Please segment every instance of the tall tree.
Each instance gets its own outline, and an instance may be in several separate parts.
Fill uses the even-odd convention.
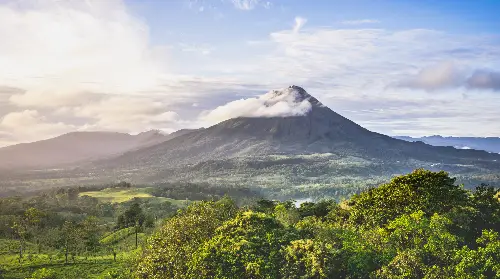
[[[78,248],[81,244],[81,231],[79,227],[73,222],[69,221],[65,221],[62,227],[61,232],[61,236],[62,246],[64,250],[65,258],[65,263],[68,264],[68,256],[77,253]]]
[[[85,249],[85,250],[92,253],[93,254],[95,254],[100,245],[99,240],[100,240],[100,236],[99,221],[96,217],[92,216],[89,216],[83,221],[81,226],[82,230],[81,235],[82,233],[82,239],[84,243]]]
[[[16,236],[19,240],[20,245],[19,246],[19,263],[22,262],[25,243],[27,239],[30,235],[35,227],[35,225],[39,223],[43,214],[40,210],[31,207],[26,210],[23,214],[14,221],[12,228]]]
[[[146,217],[139,203],[135,202],[124,212],[124,213],[118,216],[117,223],[117,227],[119,228],[136,227],[137,225],[141,227],[145,221]]]

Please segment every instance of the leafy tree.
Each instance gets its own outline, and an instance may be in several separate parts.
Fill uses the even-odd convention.
[[[299,212],[292,202],[283,202],[285,203],[280,203],[275,206],[274,211],[274,215],[278,221],[279,221],[286,227],[295,225],[300,219],[300,214]]]
[[[298,209],[299,213],[302,218],[310,216],[322,217],[326,217],[333,208],[337,205],[335,201],[333,200],[324,200],[317,202],[318,203],[308,202],[302,203]]]
[[[136,227],[138,222],[138,226],[142,226],[146,218],[139,203],[135,202],[122,214],[118,216],[117,224],[117,228],[119,228]]]
[[[349,203],[350,208],[350,220],[357,224],[366,226],[384,224],[398,216],[414,212],[421,210],[428,215],[447,212],[454,207],[466,205],[468,201],[467,191],[463,190],[460,186],[455,185],[455,179],[450,177],[445,171],[433,172],[421,169],[418,169],[411,173],[393,178],[390,183],[382,185],[377,188],[373,188],[354,196]]]
[[[338,278],[342,273],[342,263],[341,252],[339,249],[335,248],[333,244],[321,242],[317,240],[309,239],[293,240],[284,250],[285,258],[285,265],[279,270],[284,278],[295,279],[304,279],[308,278],[312,279],[329,278]]]
[[[61,237],[62,247],[64,252],[65,258],[65,263],[68,264],[68,257],[77,253],[82,244],[81,241],[81,232],[79,228],[75,223],[70,221],[66,221],[63,225],[61,231]]]
[[[263,199],[261,199],[256,202],[256,204],[251,208],[255,211],[264,213],[271,214],[273,213],[276,206],[280,202],[276,201]]]
[[[83,243],[84,241],[85,250],[95,254],[100,245],[99,241],[100,237],[99,220],[93,216],[89,216],[82,222],[81,227],[82,231],[81,232]]]
[[[389,264],[382,267],[376,274],[376,278],[391,279],[417,279],[424,278],[425,274],[426,266],[421,255],[418,250],[404,250],[396,255]]]
[[[280,278],[280,267],[284,265],[286,261],[284,256],[281,252],[281,248],[288,245],[292,240],[296,240],[298,236],[297,232],[292,229],[287,229],[273,218],[263,213],[259,213],[247,211],[240,214],[235,218],[224,223],[221,227],[217,229],[215,235],[201,247],[193,256],[188,274],[190,278]]]
[[[188,267],[188,263],[199,248],[202,245],[214,235],[216,228],[223,224],[223,222],[232,218],[236,213],[237,209],[234,203],[228,199],[223,199],[217,202],[200,202],[194,203],[177,215],[167,220],[160,230],[149,239],[137,267],[136,273],[139,278],[186,278]]]
[[[485,230],[480,238],[476,239],[479,246],[477,250],[472,250],[468,247],[464,247],[456,253],[455,258],[458,262],[454,267],[454,274],[453,278],[463,279],[482,278],[500,278],[500,240],[499,233],[491,230]]]
[[[390,222],[386,227],[378,230],[378,232],[382,237],[382,241],[381,245],[389,254],[393,254],[392,259],[379,270],[376,274],[378,278],[448,278],[450,273],[449,266],[453,265],[455,253],[458,248],[458,237],[449,232],[449,227],[452,222],[447,218],[441,215],[435,214],[429,218],[425,216],[424,211],[418,211],[411,214],[403,215]]]
[[[478,214],[474,218],[474,224],[470,227],[475,229],[475,237],[479,237],[482,231],[487,230],[491,230],[500,231],[500,201],[496,194],[500,191],[499,190],[485,184],[480,184],[475,190],[471,197],[472,206],[476,209]]]
[[[31,207],[26,210],[21,216],[14,221],[12,228],[15,233],[15,235],[19,240],[20,244],[19,249],[19,262],[22,262],[25,243],[30,236],[36,224],[38,224],[43,214],[40,210]]]

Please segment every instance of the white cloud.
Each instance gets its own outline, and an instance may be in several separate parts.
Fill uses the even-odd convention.
[[[286,88],[279,90],[274,90],[255,98],[242,99],[230,102],[211,111],[203,113],[201,116],[202,121],[209,124],[214,124],[228,119],[240,117],[283,117],[305,115],[311,110],[311,104],[307,98],[306,99],[302,98],[298,91],[292,88]]]
[[[101,129],[125,131],[128,132],[143,131],[154,128],[165,128],[167,124],[175,122],[179,120],[178,114],[172,111],[168,111],[163,103],[145,98],[133,97],[110,97],[94,103],[75,108],[74,111],[76,116],[93,119],[97,122],[93,125]]]
[[[297,16],[296,18],[295,16],[295,23],[293,28],[293,32],[295,33],[299,32],[302,27],[304,26],[307,21],[307,19],[302,17]]]
[[[40,88],[24,92],[25,93],[11,95],[9,99],[11,103],[19,107],[44,108],[58,108],[62,106],[72,106],[90,102],[99,98],[99,96],[90,92],[74,91],[66,91],[54,88],[53,90],[44,90]]]
[[[34,90],[45,89],[46,103],[51,101],[51,91],[56,87],[61,95],[63,90],[72,95],[75,91],[101,91],[119,93],[125,93],[152,87],[157,82],[160,67],[154,59],[152,49],[148,44],[148,27],[129,15],[120,1],[87,1],[83,2],[69,1],[39,1],[33,6],[23,7],[4,5],[0,6],[0,36],[3,40],[0,46],[0,84],[23,88],[29,91]]]
[[[371,19],[362,19],[358,20],[351,20],[341,21],[341,24],[350,25],[356,25],[369,24],[373,24],[380,23],[380,21],[379,20]]]
[[[59,135],[75,129],[75,126],[66,124],[61,122],[52,122],[35,110],[25,110],[23,111],[13,112],[6,115],[0,120],[0,128],[8,132],[3,132],[13,135],[17,138],[22,139],[22,141],[31,141],[39,139],[42,134],[42,137],[50,137]]]

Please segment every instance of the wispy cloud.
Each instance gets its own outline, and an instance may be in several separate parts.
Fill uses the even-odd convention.
[[[360,19],[358,20],[348,20],[342,21],[339,23],[346,25],[354,25],[371,24],[375,24],[380,23],[380,21],[375,19]]]
[[[184,43],[180,43],[178,44],[181,51],[186,52],[191,52],[200,54],[205,55],[210,55],[214,48],[208,45],[204,44],[192,44]]]
[[[230,0],[234,6],[236,8],[242,10],[251,10],[253,9],[262,3],[264,1],[258,0]],[[269,6],[268,2],[265,2],[264,5]]]
[[[296,17],[295,18],[295,23],[293,28],[293,32],[295,33],[299,32],[302,27],[304,26],[308,19],[298,16]]]

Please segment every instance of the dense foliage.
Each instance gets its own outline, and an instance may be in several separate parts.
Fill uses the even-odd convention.
[[[135,277],[141,278],[383,278],[500,278],[500,203],[496,195],[498,190],[485,185],[478,186],[475,191],[466,191],[444,172],[417,170],[409,174],[394,178],[391,182],[363,192],[340,204],[330,201],[314,203],[304,203],[297,208],[292,202],[260,201],[248,206],[237,207],[227,199],[216,202],[194,203],[164,223],[154,236],[150,238],[135,268]]]

